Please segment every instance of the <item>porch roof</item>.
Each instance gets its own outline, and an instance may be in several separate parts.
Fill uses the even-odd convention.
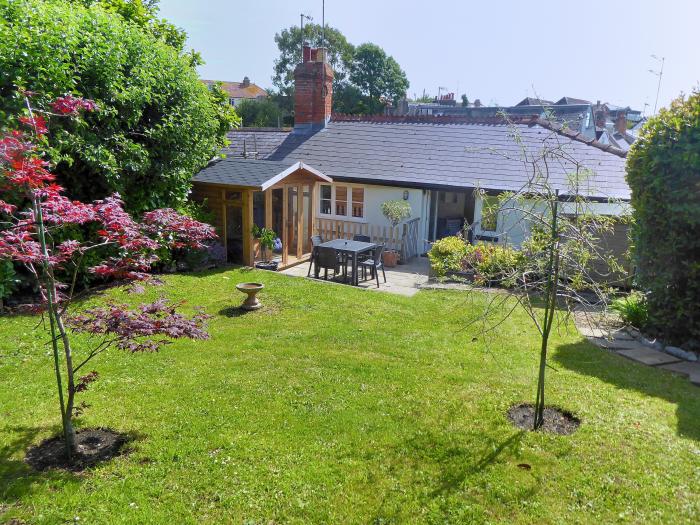
[[[213,162],[202,170],[193,178],[194,182],[241,187],[263,191],[282,181],[290,175],[300,172],[308,175],[310,179],[325,182],[333,182],[331,178],[301,161],[277,161],[231,158],[226,158]]]

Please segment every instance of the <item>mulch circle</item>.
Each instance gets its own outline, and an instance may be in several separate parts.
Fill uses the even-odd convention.
[[[581,421],[571,413],[554,407],[545,407],[544,414],[544,424],[537,430],[562,435],[569,435],[576,431],[580,425]],[[533,430],[534,406],[528,403],[521,404],[512,406],[508,411],[508,419],[517,427],[524,430]]]
[[[25,461],[36,470],[41,471],[52,468],[58,468],[78,472],[97,464],[109,460],[122,454],[124,446],[130,439],[127,435],[105,428],[87,428],[76,431],[77,453],[69,464],[65,451],[65,445],[63,435],[52,437],[31,448],[27,452]]]

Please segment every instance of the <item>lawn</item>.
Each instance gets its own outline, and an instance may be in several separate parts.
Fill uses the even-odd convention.
[[[129,454],[78,475],[62,472],[34,473],[22,462],[26,448],[59,431],[51,358],[43,337],[35,333],[36,317],[0,317],[0,523],[16,518],[28,523],[142,524],[231,523],[373,523],[700,523],[700,390],[681,378],[628,361],[590,346],[571,328],[555,335],[548,388],[549,402],[573,411],[583,422],[575,435],[563,436],[517,431],[504,416],[510,404],[534,400],[538,338],[523,313],[516,315],[486,338],[464,324],[484,306],[485,297],[456,291],[423,291],[409,298],[261,272],[230,270],[167,277],[165,286],[147,293],[185,300],[189,308],[200,304],[212,315],[209,341],[178,341],[157,354],[131,355],[113,351],[93,363],[102,376],[81,399],[90,404],[80,426],[107,426],[133,435]],[[244,315],[233,307],[243,300],[233,284],[254,279],[267,284],[261,297],[267,308]],[[115,288],[106,294],[128,302],[144,300]]]

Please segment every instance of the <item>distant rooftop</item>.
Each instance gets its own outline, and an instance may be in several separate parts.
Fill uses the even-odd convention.
[[[242,82],[213,80],[208,80],[202,79],[202,82],[208,86],[210,86],[216,83],[220,83],[223,90],[228,94],[230,98],[241,99],[254,99],[267,96],[267,92],[262,88],[249,80],[246,76]]]

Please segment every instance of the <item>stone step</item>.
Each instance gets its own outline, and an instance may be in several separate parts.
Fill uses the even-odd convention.
[[[639,348],[624,349],[617,351],[618,354],[630,359],[650,366],[667,365],[673,363],[678,363],[679,359],[668,354],[645,347],[640,345]]]
[[[696,362],[680,361],[678,363],[666,364],[659,367],[681,375],[687,376],[693,384],[700,386],[700,363]]]

